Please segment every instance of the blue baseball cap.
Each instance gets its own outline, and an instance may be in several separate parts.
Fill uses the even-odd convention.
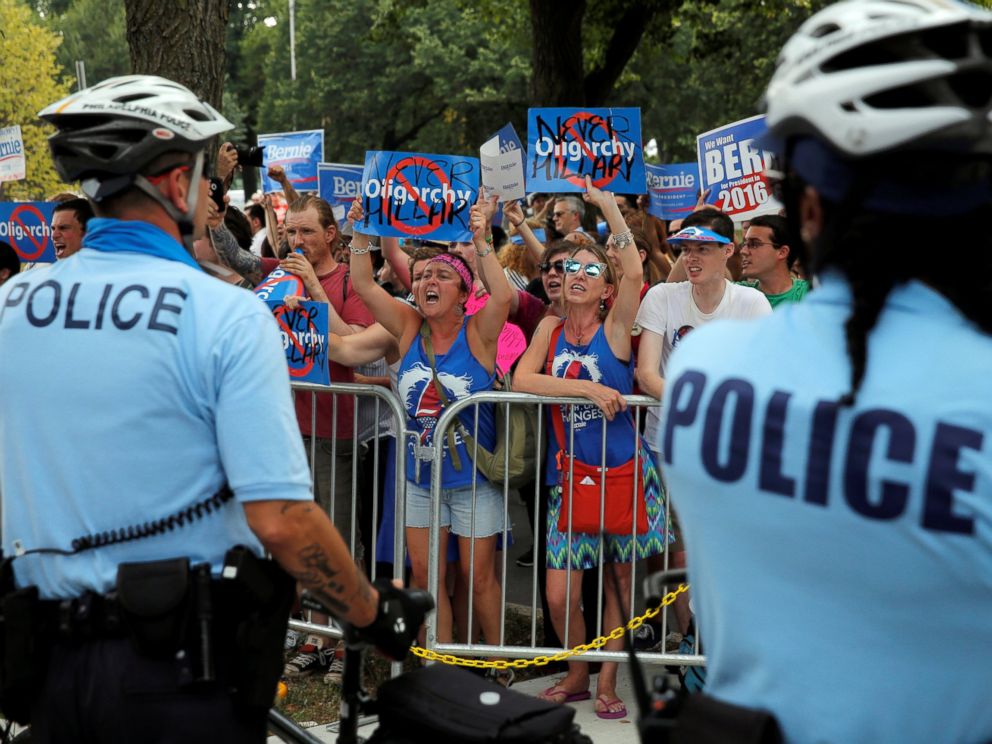
[[[711,242],[725,245],[731,243],[731,240],[709,229],[693,226],[684,228],[672,236],[668,237],[668,242],[690,241],[707,243]]]

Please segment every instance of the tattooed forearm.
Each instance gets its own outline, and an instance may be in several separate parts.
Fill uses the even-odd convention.
[[[336,616],[341,616],[349,613],[356,597],[366,605],[372,603],[371,586],[357,565],[353,564],[355,572],[354,585],[350,591],[340,578],[341,571],[332,566],[330,560],[320,545],[314,542],[298,552],[299,568],[291,574]]]

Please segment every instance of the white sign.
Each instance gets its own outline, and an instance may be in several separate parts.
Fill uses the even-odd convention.
[[[21,180],[26,177],[26,167],[21,130],[19,124],[4,128],[0,128],[0,182]]]
[[[525,198],[526,193],[524,179],[523,151],[522,146],[512,126],[508,124],[490,139],[484,143],[480,149],[481,180],[488,194],[498,194],[503,202]]]

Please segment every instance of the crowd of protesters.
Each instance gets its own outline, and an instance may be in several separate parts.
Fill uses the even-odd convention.
[[[658,468],[658,406],[635,420],[623,396],[637,392],[661,399],[669,356],[688,331],[717,318],[747,318],[769,313],[780,303],[800,300],[809,288],[780,216],[766,213],[740,226],[701,197],[694,212],[668,223],[649,213],[647,196],[605,193],[588,182],[585,194],[531,194],[525,203],[504,203],[501,222],[495,221],[496,199],[482,196],[471,212],[472,241],[461,243],[369,237],[360,232],[362,209],[357,201],[344,218],[317,195],[298,193],[278,165],[267,171],[283,192],[253,197],[244,209],[209,202],[209,234],[194,245],[199,263],[220,279],[252,289],[277,267],[300,278],[303,291],[285,299],[293,307],[303,298],[328,304],[330,381],[373,383],[391,389],[406,408],[405,430],[417,432],[419,444],[400,452],[391,421],[380,422],[350,395],[297,394],[297,416],[313,471],[315,499],[341,529],[357,562],[393,563],[395,459],[406,456],[405,529],[412,584],[426,588],[431,501],[429,456],[434,427],[447,402],[493,388],[502,373],[513,371],[515,391],[588,400],[586,406],[547,407],[549,441],[537,483],[518,490],[538,541],[520,556],[518,566],[539,566],[545,645],[570,647],[589,639],[595,627],[615,628],[632,615],[630,577],[636,560],[657,571],[667,546],[672,565],[684,565],[676,515],[670,510]],[[505,536],[503,488],[458,463],[472,461],[465,441],[457,435],[443,445],[440,585],[450,589],[438,598],[437,640],[500,642],[500,596],[497,554]],[[619,469],[635,454],[646,526],[626,535],[574,531],[565,524],[561,458],[569,449],[576,462],[599,463],[602,426],[606,426],[606,468]],[[285,677],[321,674],[328,683],[341,683],[343,648],[314,633],[300,639],[290,632]],[[86,200],[60,193],[52,226],[57,260],[69,260],[80,248],[92,210]],[[592,698],[588,664],[577,662],[540,696],[557,703]],[[598,676],[594,707],[601,718],[621,718],[628,712],[616,691],[617,664],[606,663]],[[492,448],[497,433],[492,408],[480,405],[476,431],[481,446]],[[217,176],[229,187],[238,165],[234,146],[226,142],[218,154]],[[0,283],[20,269],[12,249],[0,242]],[[661,645],[660,626],[646,624],[637,638],[642,648]],[[675,608],[680,632],[692,632],[690,607],[683,597]],[[500,356],[507,334],[519,336],[523,355]],[[594,574],[601,550],[612,566],[600,587]],[[499,683],[510,684],[512,673],[491,674]],[[382,454],[370,457],[373,431]],[[353,428],[356,404],[365,424]]]

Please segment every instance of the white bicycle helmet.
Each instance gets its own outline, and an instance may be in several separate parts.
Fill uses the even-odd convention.
[[[783,48],[763,100],[771,138],[781,143],[795,136],[811,136],[828,144],[844,157],[859,158],[904,148],[992,153],[992,13],[960,0],[844,0],[822,10],[804,23]]]
[[[132,75],[109,79],[48,106],[38,115],[59,129],[49,140],[56,168],[62,178],[69,182],[94,177],[99,179],[137,173],[153,159],[167,151],[195,153],[203,149],[212,137],[234,127],[212,107],[183,86],[160,77]]]
[[[109,79],[52,104],[40,112],[39,116],[55,126],[58,131],[48,139],[57,173],[67,182],[81,180],[83,190],[90,199],[98,203],[134,185],[160,204],[178,225],[187,249],[192,251],[193,211],[197,202],[201,175],[204,171],[204,149],[215,135],[233,129],[233,125],[207,103],[201,100],[184,86],[157,76],[132,75]],[[154,187],[142,172],[155,158],[171,151],[196,155],[192,168],[188,211],[181,212]]]

